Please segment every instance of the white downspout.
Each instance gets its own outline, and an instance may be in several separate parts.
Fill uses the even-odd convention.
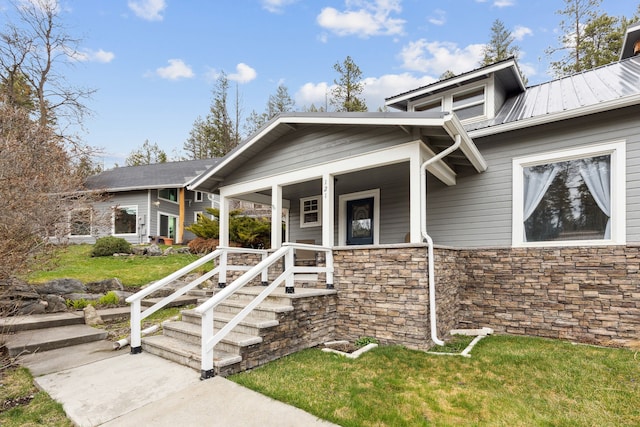
[[[428,245],[428,267],[429,299],[430,320],[431,338],[436,345],[444,345],[444,341],[440,340],[437,335],[437,325],[435,289],[435,267],[433,251],[433,241],[427,232],[427,220],[426,209],[427,205],[426,182],[427,173],[426,170],[429,165],[440,160],[459,148],[462,140],[460,135],[456,134],[453,145],[452,145],[435,156],[425,161],[421,166],[420,196],[421,198],[421,232],[422,238],[426,240]]]

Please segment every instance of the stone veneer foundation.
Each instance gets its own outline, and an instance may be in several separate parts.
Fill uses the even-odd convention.
[[[486,326],[505,333],[531,335],[607,345],[625,345],[628,341],[640,339],[640,246],[629,245],[600,247],[462,249],[435,248],[438,329],[440,339],[453,328],[476,328]],[[353,340],[363,336],[374,336],[383,344],[401,344],[411,348],[426,349],[433,345],[430,337],[426,245],[399,244],[380,247],[360,247],[338,248],[334,250],[335,286],[337,291],[336,338]]]

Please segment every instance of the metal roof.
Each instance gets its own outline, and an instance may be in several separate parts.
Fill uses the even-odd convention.
[[[507,99],[495,117],[489,120],[467,124],[465,128],[472,137],[484,136],[513,129],[551,122],[640,103],[640,55],[624,60],[527,88],[524,92]]]
[[[219,158],[160,163],[148,165],[125,167],[118,167],[87,178],[86,187],[92,190],[103,190],[111,192],[116,192],[147,189],[168,188],[178,188],[185,187],[193,179],[211,167],[215,166],[220,160]]]

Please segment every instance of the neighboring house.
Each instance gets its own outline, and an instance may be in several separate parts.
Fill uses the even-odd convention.
[[[96,238],[108,235],[121,237],[134,244],[149,243],[153,238],[170,239],[175,243],[183,243],[196,237],[184,229],[196,221],[198,215],[204,213],[207,207],[217,207],[217,198],[212,194],[200,191],[187,190],[186,185],[190,180],[217,163],[218,159],[208,159],[115,168],[90,177],[85,181],[88,190],[104,192],[107,197],[106,201],[95,204],[92,212],[85,210],[74,211],[70,220],[70,228],[69,241],[79,243],[94,243]]]
[[[282,208],[289,209],[285,240],[311,242],[334,249],[335,286],[338,291],[337,335],[349,338],[370,335],[387,342],[427,349],[451,328],[490,326],[502,332],[529,334],[589,342],[622,344],[640,337],[640,111],[640,25],[629,27],[620,62],[527,88],[513,58],[388,98],[387,105],[401,111],[393,113],[296,113],[280,115],[187,186],[190,190],[220,194],[221,246],[228,245],[228,203],[233,199],[272,205],[272,247],[280,247],[283,237]],[[428,263],[433,263],[433,280],[427,281]]]

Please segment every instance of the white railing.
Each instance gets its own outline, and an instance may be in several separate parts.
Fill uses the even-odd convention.
[[[149,316],[194,288],[217,274],[220,286],[224,286],[226,279],[226,272],[231,271],[244,271],[249,270],[251,266],[229,264],[227,255],[230,253],[253,254],[261,255],[262,259],[267,257],[269,251],[245,248],[218,247],[215,251],[202,257],[172,274],[156,282],[126,299],[126,302],[131,304],[131,315],[130,319],[131,335],[131,354],[141,353],[141,323],[143,319]],[[173,293],[157,302],[142,312],[142,300],[156,291],[165,287],[209,262],[214,262],[219,257],[218,266],[173,292]],[[267,281],[267,270],[262,273],[263,282]]]
[[[206,379],[214,376],[214,347],[255,308],[280,285],[285,282],[286,293],[293,293],[294,287],[294,274],[299,273],[326,273],[326,283],[328,288],[333,288],[333,261],[331,249],[314,245],[304,244],[285,243],[282,247],[271,254],[215,295],[194,310],[201,315],[201,379]],[[284,265],[283,272],[273,281],[269,284],[230,321],[214,334],[214,308],[250,282],[260,274],[264,274],[272,266],[282,258],[284,259]],[[295,266],[295,249],[319,252],[325,252],[325,267],[309,266]]]

